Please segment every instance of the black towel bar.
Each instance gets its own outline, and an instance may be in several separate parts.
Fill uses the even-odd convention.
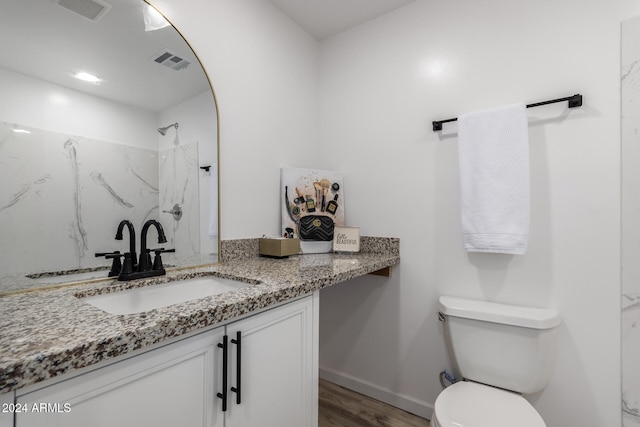
[[[575,94],[575,95],[567,97],[551,100],[534,103],[525,105],[527,108],[531,108],[549,104],[561,102],[568,101],[568,108],[574,108],[582,106],[583,98],[581,94]],[[459,120],[456,118],[450,118],[452,119],[441,120],[432,122],[433,130],[434,132],[442,130],[442,124]]]

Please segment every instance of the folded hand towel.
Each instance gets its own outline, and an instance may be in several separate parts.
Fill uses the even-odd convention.
[[[465,114],[458,117],[460,191],[462,225],[464,246],[468,252],[487,252],[513,254],[525,254],[528,241],[530,193],[529,186],[529,162],[528,129],[525,104],[518,104],[484,111]]]

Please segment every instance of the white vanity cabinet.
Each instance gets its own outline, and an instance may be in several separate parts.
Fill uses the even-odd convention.
[[[150,426],[217,426],[223,427],[223,419],[216,393],[220,386],[222,369],[216,361],[220,356],[217,344],[223,340],[225,329],[221,327],[194,337],[174,343],[23,395],[18,394],[16,409],[16,426],[25,427]]]
[[[317,377],[318,365],[317,294],[310,296],[185,339],[50,385],[17,393],[17,406],[26,410],[16,412],[16,427],[108,427],[164,427],[184,426],[189,427],[244,427],[317,426]]]

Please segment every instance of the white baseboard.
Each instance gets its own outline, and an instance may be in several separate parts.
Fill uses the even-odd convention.
[[[433,404],[418,400],[408,396],[398,394],[390,390],[382,388],[378,386],[357,378],[338,372],[323,368],[319,368],[319,377],[325,380],[367,396],[427,419],[431,418],[433,410]]]

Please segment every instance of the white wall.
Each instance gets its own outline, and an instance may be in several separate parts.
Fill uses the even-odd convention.
[[[254,237],[279,230],[278,168],[287,165],[343,170],[348,196],[347,223],[361,226],[363,234],[401,237],[402,262],[390,279],[369,277],[323,291],[321,364],[359,386],[426,413],[440,390],[436,374],[447,365],[440,328],[436,320],[436,299],[441,293],[557,308],[563,315],[555,377],[545,392],[531,398],[550,426],[620,426],[620,259],[619,22],[640,12],[632,1],[509,2],[505,0],[437,2],[422,0],[322,43],[319,61],[317,44],[265,1],[153,0],[185,36],[199,56],[215,87],[220,107],[222,238]],[[516,101],[532,102],[580,92],[585,96],[585,106],[569,113],[560,104],[529,111],[532,170],[532,216],[529,252],[526,256],[467,255],[461,248],[458,214],[455,125],[446,127],[442,135],[431,132],[430,121]],[[440,59],[444,73],[439,78],[432,72]]]
[[[321,52],[320,98],[321,140],[326,149],[322,167],[343,170],[348,194],[347,223],[360,226],[362,234],[400,236],[402,261],[391,280],[369,277],[323,291],[321,309],[321,367],[356,384],[428,413],[441,388],[436,375],[448,365],[443,347],[442,330],[436,319],[438,296],[444,294],[555,308],[563,315],[554,379],[545,391],[530,398],[549,426],[620,426],[620,148],[619,111],[620,21],[638,13],[638,6],[630,1],[509,2],[504,0],[439,2],[421,1],[323,42]],[[529,110],[532,209],[529,251],[525,256],[466,254],[462,249],[459,224],[456,125],[446,124],[442,135],[431,131],[429,122],[471,111],[522,101],[534,102],[581,92],[586,103],[580,110],[566,111],[566,104]]]

